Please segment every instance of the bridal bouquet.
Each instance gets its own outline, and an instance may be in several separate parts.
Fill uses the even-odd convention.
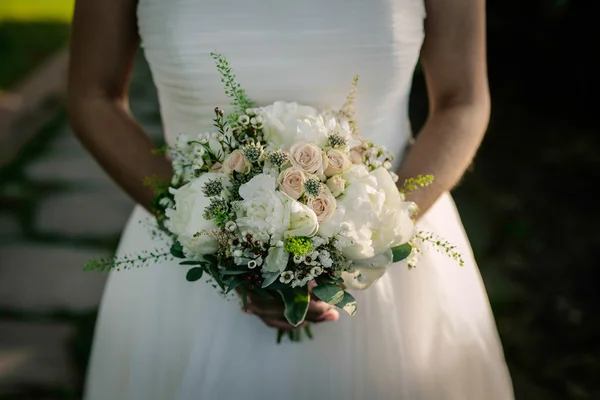
[[[301,324],[306,316],[311,294],[354,315],[357,309],[356,300],[345,289],[365,289],[379,279],[392,264],[408,258],[407,266],[414,266],[417,254],[416,240],[429,241],[441,246],[454,258],[461,259],[453,247],[428,235],[416,232],[413,218],[417,210],[415,204],[405,200],[405,193],[430,183],[433,176],[422,176],[407,180],[399,190],[396,184],[398,177],[391,171],[392,155],[383,148],[361,137],[354,122],[354,105],[356,78],[345,104],[339,111],[319,111],[309,106],[278,101],[263,107],[255,106],[238,84],[226,59],[219,54],[212,53],[227,93],[233,100],[234,112],[227,115],[219,108],[215,108],[214,131],[193,136],[181,134],[174,145],[165,149],[171,158],[174,172],[173,180],[166,185],[155,184],[157,226],[173,240],[169,254],[182,260],[180,264],[188,266],[187,281],[196,281],[206,276],[225,293],[238,290],[245,305],[248,290],[265,297],[281,296],[285,305],[285,318],[294,326]],[[92,261],[87,267],[95,269],[120,268],[167,255],[152,252],[143,256],[125,257],[121,259]]]

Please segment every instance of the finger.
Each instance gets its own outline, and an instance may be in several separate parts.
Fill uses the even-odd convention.
[[[310,316],[308,313],[305,319],[307,321],[315,323],[326,322],[326,321],[331,322],[339,320],[339,312],[334,309],[322,314],[311,314]]]

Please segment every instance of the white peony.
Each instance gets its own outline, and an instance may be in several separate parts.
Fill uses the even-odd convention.
[[[331,230],[337,233],[342,223],[346,222],[349,229],[344,235],[347,239],[344,244],[343,254],[351,260],[360,260],[373,257],[391,247],[406,242],[412,238],[415,228],[414,223],[410,218],[411,203],[401,201],[402,197],[388,171],[381,167],[371,172],[363,165],[355,165],[341,175],[348,183],[344,196],[337,198],[339,210],[350,210],[340,217],[334,215],[330,224],[325,224],[326,231],[320,233],[324,235],[331,234]]]
[[[254,177],[248,182],[240,186],[239,193],[242,199],[239,203],[236,223],[241,231],[246,231],[256,237],[265,240],[266,232],[272,229],[274,231],[273,238],[275,239],[282,238],[284,233],[290,226],[290,214],[289,197],[283,193],[276,190],[277,185],[276,178],[270,175],[260,174]]]
[[[263,125],[263,132],[265,140],[269,142],[269,146],[273,148],[289,148],[295,143],[302,141],[314,143],[320,146],[325,146],[327,139],[328,129],[323,118],[314,107],[300,105],[297,103],[290,103],[279,101],[262,109]]]
[[[203,214],[205,209],[210,203],[209,198],[204,195],[202,191],[203,186],[207,181],[212,179],[223,178],[225,175],[218,173],[204,173],[199,177],[182,187],[176,190],[172,189],[174,195],[175,207],[166,210],[167,219],[166,224],[167,228],[173,233],[178,236],[178,240],[188,252],[196,254],[211,254],[216,252],[217,248],[217,242],[212,237],[204,235],[193,236],[202,231],[216,228],[216,225],[211,221],[204,219]]]

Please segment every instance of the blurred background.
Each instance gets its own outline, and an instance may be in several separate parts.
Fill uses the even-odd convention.
[[[597,54],[599,2],[580,0],[488,0],[488,55],[493,108],[489,132],[469,172],[453,193],[463,216],[491,300],[518,399],[600,399],[600,320],[597,308],[600,298],[596,288],[599,281],[599,209],[590,187],[600,177],[599,135],[596,115],[598,80]],[[91,257],[110,256],[133,205],[111,182],[79,144],[68,127],[64,103],[68,37],[73,0],[0,0],[0,399],[80,399],[97,309],[106,275],[82,272],[82,266]],[[130,91],[133,112],[155,141],[161,141],[161,127],[155,92],[145,60],[139,54]],[[428,111],[423,76],[416,72],[411,112],[415,129],[421,125]]]

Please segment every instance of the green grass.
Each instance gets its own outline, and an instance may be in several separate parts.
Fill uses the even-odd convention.
[[[71,18],[74,2],[76,0],[2,0],[0,3],[0,22],[5,21],[57,21],[67,23]]]

